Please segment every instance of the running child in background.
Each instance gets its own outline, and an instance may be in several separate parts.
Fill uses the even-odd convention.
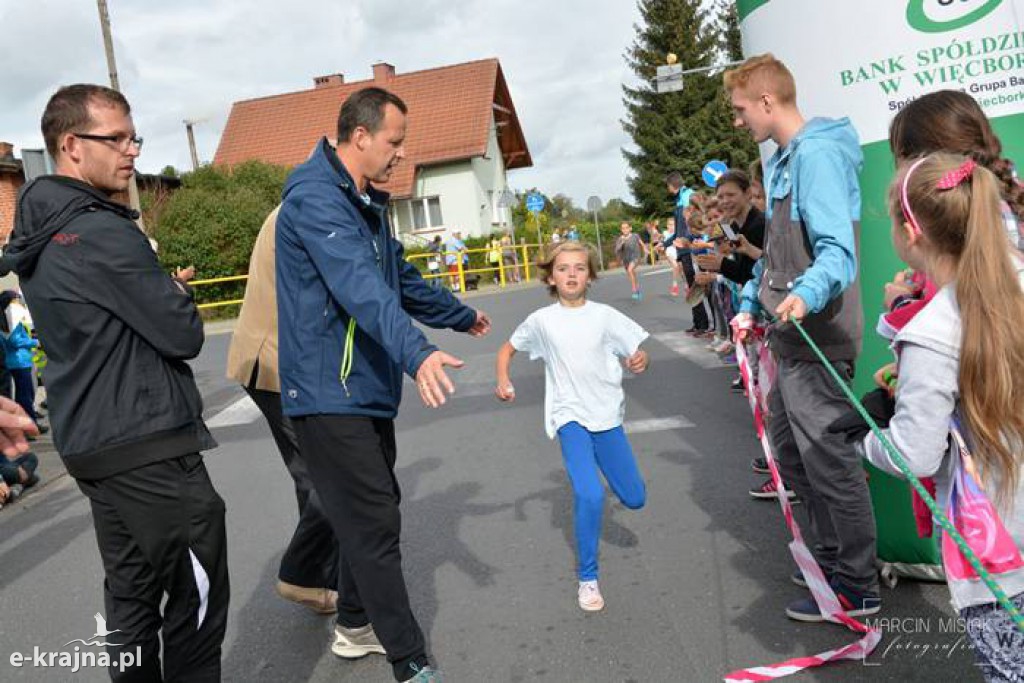
[[[663,234],[661,243],[658,247],[658,250],[663,253],[670,265],[672,270],[672,283],[669,290],[670,295],[674,297],[679,296],[679,283],[683,273],[682,263],[679,261],[677,248],[674,246],[674,242],[677,237],[676,221],[674,216],[669,216],[666,220],[666,228]]]
[[[622,365],[635,375],[645,371],[649,356],[638,347],[650,335],[637,324],[611,306],[586,300],[587,289],[596,276],[595,257],[588,247],[576,242],[563,242],[552,249],[546,259],[538,264],[541,276],[558,302],[533,312],[499,350],[496,370],[498,399],[509,402],[515,400],[515,390],[509,378],[510,361],[519,350],[546,364],[545,405],[545,427],[549,438],[559,437],[564,462],[574,494],[574,523],[578,558],[578,604],[585,611],[600,611],[605,604],[598,586],[598,548],[602,524],[604,490],[599,473],[603,474],[610,488],[624,506],[635,510],[645,506],[646,488],[622,426],[624,417],[624,393],[622,389]]]
[[[630,223],[622,222],[620,226],[620,235],[616,240],[614,247],[615,254],[626,270],[630,282],[632,293],[632,298],[637,301],[642,300],[642,293],[636,273],[637,266],[646,255],[646,247],[638,235],[634,234]]]
[[[923,271],[940,291],[895,335],[894,344],[899,360],[894,414],[888,426],[888,436],[916,477],[935,476],[939,502],[948,512],[951,495],[962,515],[975,514],[990,501],[994,512],[983,529],[964,536],[1019,609],[1024,609],[1024,565],[1020,550],[1024,545],[1024,415],[1019,408],[1024,400],[1024,330],[1019,324],[1024,317],[1024,264],[1019,253],[1009,248],[1000,208],[999,181],[989,170],[962,156],[938,153],[904,163],[889,193],[893,243],[900,258],[917,271]],[[943,558],[953,603],[965,624],[981,671],[988,681],[1024,680],[1024,651],[1012,620],[961,557],[959,550],[943,541]],[[900,472],[865,422],[842,431],[862,443],[868,459],[879,468],[900,476]],[[972,453],[962,452],[949,437],[952,420],[958,420]]]

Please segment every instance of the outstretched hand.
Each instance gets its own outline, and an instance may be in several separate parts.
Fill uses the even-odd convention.
[[[475,337],[482,337],[489,333],[491,328],[491,321],[488,315],[481,311],[476,311],[476,319],[472,327],[468,330],[468,334]]]
[[[37,425],[25,412],[23,408],[11,399],[0,397],[0,453],[9,458],[14,458],[30,449],[26,435],[38,435],[39,431]]]
[[[438,350],[433,352],[423,361],[418,370],[415,378],[421,399],[426,406],[433,408],[438,408],[446,402],[446,395],[452,395],[456,389],[444,370],[445,366],[456,368],[460,368],[464,365],[463,361],[442,351]]]

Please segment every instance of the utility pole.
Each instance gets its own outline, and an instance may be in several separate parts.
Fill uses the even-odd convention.
[[[192,170],[197,171],[199,164],[194,136],[193,127],[197,121],[187,119],[182,122],[185,124],[192,165]]]
[[[106,0],[97,0],[99,14],[111,87],[120,93],[120,88],[115,58],[108,10]],[[139,213],[139,217],[136,222],[142,232],[148,235],[141,214],[138,188],[135,173],[130,177],[128,190],[130,207]]]

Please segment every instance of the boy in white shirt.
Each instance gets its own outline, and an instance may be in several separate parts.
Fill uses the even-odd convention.
[[[649,361],[646,352],[638,348],[649,335],[642,327],[609,305],[586,301],[587,286],[597,277],[593,251],[579,242],[562,242],[551,249],[546,259],[538,264],[542,278],[558,301],[529,315],[498,352],[496,396],[503,401],[514,401],[515,393],[509,378],[509,366],[516,351],[529,352],[531,360],[542,359],[546,364],[545,427],[550,439],[558,435],[568,476],[574,492],[574,521],[578,557],[578,603],[585,611],[598,611],[605,605],[598,586],[598,552],[605,492],[598,473],[602,473],[614,493],[627,508],[640,509],[646,502],[646,488],[622,426],[624,414],[624,394],[621,386],[623,365],[637,375],[645,370]]]

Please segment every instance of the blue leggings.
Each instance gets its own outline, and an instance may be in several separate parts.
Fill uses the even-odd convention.
[[[598,548],[602,526],[604,490],[598,471],[602,472],[612,491],[625,506],[631,509],[643,508],[646,500],[646,488],[636,463],[631,447],[621,426],[606,431],[590,432],[575,421],[562,426],[558,431],[563,457],[574,495],[574,521],[578,559],[578,575],[580,581],[596,580],[598,576]]]

